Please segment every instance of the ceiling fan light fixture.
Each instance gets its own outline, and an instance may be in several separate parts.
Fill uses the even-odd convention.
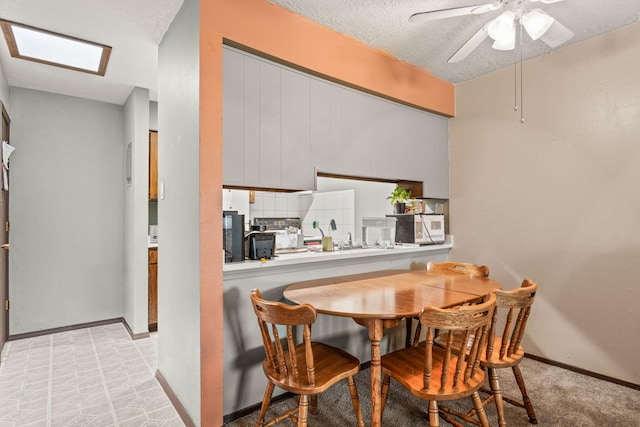
[[[507,35],[495,40],[491,48],[498,50],[511,50],[515,48],[516,32],[515,27],[513,27],[510,33]]]
[[[540,9],[532,9],[524,14],[521,20],[522,24],[532,40],[536,40],[546,33],[553,23],[555,19],[550,16]]]
[[[514,24],[515,16],[514,12],[510,11],[505,11],[490,23],[488,27],[488,33],[490,37],[494,40],[507,40],[514,29]]]

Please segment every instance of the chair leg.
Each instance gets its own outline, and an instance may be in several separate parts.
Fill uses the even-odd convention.
[[[411,340],[412,334],[412,325],[413,323],[412,318],[408,317],[410,318],[406,318],[405,323],[406,321],[406,331],[405,344],[405,348],[409,348],[412,344]]]
[[[299,408],[298,415],[298,420],[297,427],[306,427],[308,422],[309,402],[310,398],[309,395],[301,395],[300,398]]]
[[[263,398],[263,400],[259,417],[256,423],[256,427],[262,427],[264,423],[264,419],[266,415],[267,410],[270,404],[273,391],[275,387],[270,381],[267,385]]]
[[[500,385],[496,368],[488,368],[490,386],[498,417],[498,422],[500,427],[506,427],[506,422],[504,412],[504,405]]]
[[[310,399],[310,411],[312,415],[317,415],[319,414],[318,405],[318,399],[317,395],[312,395]]]
[[[364,426],[359,399],[355,382],[353,377],[348,377],[348,384],[349,390],[351,397],[352,403],[356,417],[357,421],[357,426],[360,427],[364,427]]]
[[[385,375],[383,381],[381,389],[381,416],[383,415],[387,400],[389,387],[390,385],[390,376],[386,375]]]
[[[437,401],[429,401],[429,422],[430,427],[439,427],[440,425],[438,404]]]
[[[526,391],[524,380],[518,365],[512,367],[513,372],[517,383],[519,387],[522,394],[523,399],[523,403],[527,413],[529,419],[529,423],[534,424],[538,424],[536,417],[534,409],[532,404]]]
[[[490,427],[490,425],[483,405],[482,400],[479,395],[478,391],[473,393],[472,398],[473,404],[481,426],[484,427]]]

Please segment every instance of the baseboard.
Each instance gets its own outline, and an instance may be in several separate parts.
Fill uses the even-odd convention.
[[[120,317],[118,318],[108,319],[104,320],[84,323],[60,327],[43,330],[24,333],[11,335],[7,336],[7,341],[11,341],[28,338],[36,337],[51,334],[86,328],[106,325],[116,323],[120,323],[124,322],[124,318]]]
[[[558,367],[574,372],[584,375],[602,380],[613,383],[623,386],[636,390],[640,390],[640,385],[629,382],[619,379],[586,370],[585,369],[555,361],[542,357],[526,353],[525,356],[527,358]]]
[[[166,380],[159,370],[156,370],[156,378],[165,392],[186,427],[196,427],[195,424],[189,415],[186,409],[182,404],[179,399],[173,391],[171,387]]]
[[[223,416],[223,425],[229,423],[260,410],[262,403],[258,403],[253,405]],[[279,395],[272,398],[271,404],[296,396],[292,393],[288,392],[283,392],[285,393]],[[266,379],[265,381],[265,388],[266,386]]]
[[[151,335],[150,334],[149,332],[146,332],[135,334],[130,327],[127,322],[123,317],[122,322],[125,328],[130,336],[132,340],[135,340],[143,338],[147,338]]]

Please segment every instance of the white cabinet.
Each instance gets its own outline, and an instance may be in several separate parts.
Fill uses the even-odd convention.
[[[223,53],[223,146],[224,184],[249,187],[298,190],[314,189],[316,172],[378,179],[423,181],[424,197],[448,198],[448,122],[446,118],[314,77],[225,46]]]
[[[280,188],[314,189],[314,171],[310,161],[310,78],[298,72],[282,69],[280,73],[281,91],[280,105],[281,109],[281,118],[280,175]]]
[[[258,150],[250,154],[256,157],[259,170],[259,182],[250,184],[254,184],[259,187],[280,188],[281,164],[280,160],[281,142],[281,99],[280,68],[270,63],[259,61],[259,128],[260,126]],[[258,61],[247,57],[247,60]]]
[[[223,163],[224,183],[230,185],[241,185],[244,181],[244,73],[244,56],[234,51],[223,49],[223,77],[224,81],[223,90]]]
[[[223,54],[223,175],[224,185],[299,190],[313,189],[314,173],[310,162],[309,135],[309,78],[297,72],[291,71],[278,65],[225,47]]]
[[[349,160],[343,151],[341,144],[341,123],[342,119],[341,98],[341,88],[322,80],[311,78],[310,83],[310,132],[310,148],[311,166],[317,168],[319,172],[338,174],[348,174],[349,166]]]

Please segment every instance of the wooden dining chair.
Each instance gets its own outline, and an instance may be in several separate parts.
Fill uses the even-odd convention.
[[[489,277],[489,267],[483,265],[479,265],[471,263],[455,262],[435,262],[431,261],[427,263],[426,268],[428,271],[443,272],[454,272],[464,274],[469,274],[481,277]],[[406,321],[406,345],[407,347],[411,345],[416,346],[420,342],[421,329],[420,322],[418,322],[414,333],[412,334],[413,326],[412,318],[408,318]],[[411,336],[413,335],[413,341],[411,341]]]
[[[403,386],[414,396],[429,401],[429,426],[440,426],[440,411],[448,419],[447,412],[452,411],[437,402],[471,397],[475,411],[474,416],[458,414],[468,421],[483,427],[490,427],[478,390],[482,387],[486,375],[480,365],[480,350],[484,347],[496,300],[495,294],[491,293],[484,302],[474,305],[459,306],[448,309],[425,307],[420,314],[420,322],[426,329],[426,340],[424,345],[405,348],[382,356],[381,364],[384,377],[382,387],[382,410],[384,411],[392,378]],[[443,348],[433,344],[436,329],[445,339]],[[464,340],[453,340],[456,333],[464,334]],[[469,348],[454,347],[465,345]]]
[[[481,359],[481,366],[487,369],[489,375],[490,391],[490,396],[488,400],[495,400],[500,426],[506,426],[504,412],[503,401],[525,409],[531,424],[538,424],[534,409],[526,390],[525,383],[519,365],[524,355],[524,350],[521,344],[527,322],[537,290],[537,283],[525,278],[520,287],[507,291],[495,291],[496,297],[496,307],[487,342],[486,351]],[[497,369],[511,368],[522,396],[521,400],[514,399],[502,396],[497,371]],[[504,321],[504,326],[498,326]]]
[[[277,302],[273,302],[262,299],[260,291],[255,289],[251,291],[251,298],[260,329],[267,358],[263,361],[263,368],[268,381],[256,427],[270,426],[288,418],[299,426],[307,426],[310,402],[312,414],[318,414],[316,396],[343,379],[347,379],[358,427],[364,427],[354,376],[359,371],[360,363],[357,358],[342,350],[325,344],[311,341],[311,326],[316,320],[316,310],[310,305],[306,304],[291,306]],[[275,386],[300,396],[299,406],[266,422],[265,418]],[[302,340],[296,332],[296,327],[302,329]]]
[[[427,270],[432,271],[441,271],[456,272],[465,274],[469,274],[482,277],[489,277],[489,267],[483,265],[479,265],[471,263],[455,262],[436,262],[430,261],[427,265]]]
[[[525,354],[521,342],[537,289],[537,284],[529,279],[525,279],[520,287],[508,291],[496,290],[496,306],[486,344],[481,353],[480,365],[488,371],[490,390],[482,387],[481,391],[488,393],[489,397],[483,400],[483,406],[486,406],[489,402],[494,401],[498,417],[498,423],[500,427],[507,425],[504,413],[504,401],[525,409],[531,424],[538,424],[533,406],[527,393],[523,377],[518,365]],[[500,385],[497,370],[511,367],[523,399],[517,400],[503,396]],[[459,333],[453,340],[457,342],[464,338]],[[466,415],[473,415],[474,409]],[[441,344],[440,337],[436,339]]]

